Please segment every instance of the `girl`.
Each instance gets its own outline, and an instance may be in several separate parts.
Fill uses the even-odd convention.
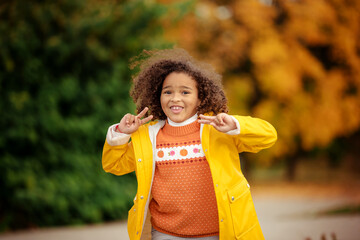
[[[196,61],[183,49],[171,49],[152,52],[146,52],[147,58],[136,61],[134,65],[140,68],[139,74],[134,77],[134,84],[131,95],[137,106],[138,115],[126,114],[119,123],[109,127],[103,151],[102,163],[105,171],[118,175],[136,171],[138,187],[133,206],[129,212],[128,221],[128,232],[131,240],[144,239],[162,240],[169,239],[213,239],[227,240],[232,239],[255,240],[264,239],[255,211],[248,184],[240,170],[239,152],[256,152],[273,145],[277,137],[275,129],[266,121],[249,117],[228,115],[227,101],[221,85],[221,77],[208,65]]]

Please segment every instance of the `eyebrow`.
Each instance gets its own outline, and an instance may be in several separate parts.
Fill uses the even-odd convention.
[[[193,90],[193,88],[186,86],[180,86],[180,88],[185,88],[186,89]],[[171,86],[166,86],[161,89],[164,89],[171,88]]]

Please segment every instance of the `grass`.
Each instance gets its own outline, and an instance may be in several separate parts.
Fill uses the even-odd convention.
[[[360,203],[359,205],[349,206],[344,206],[332,209],[327,210],[319,213],[321,214],[319,215],[339,215],[360,214]]]

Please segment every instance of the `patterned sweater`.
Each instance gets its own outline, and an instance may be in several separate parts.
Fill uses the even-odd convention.
[[[212,178],[209,166],[202,149],[200,138],[200,124],[196,121],[187,125],[178,127],[171,126],[167,122],[157,135],[155,174],[152,189],[152,199],[150,203],[151,221],[154,228],[158,231],[168,234],[181,237],[197,237],[214,236],[219,234],[217,202],[216,200]]]

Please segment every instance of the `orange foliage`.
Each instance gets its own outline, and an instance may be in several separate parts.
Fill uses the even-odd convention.
[[[264,161],[269,163],[274,159],[294,154],[300,150],[308,151],[314,148],[327,146],[336,138],[354,133],[360,130],[360,2],[356,0],[300,0],[296,1],[282,0],[271,6],[264,5],[256,0],[202,1],[196,3],[192,12],[177,24],[165,27],[167,39],[177,42],[178,46],[185,48],[195,56],[212,64],[223,74],[232,113],[249,114],[266,119],[276,126],[279,136],[278,143],[265,154]]]

